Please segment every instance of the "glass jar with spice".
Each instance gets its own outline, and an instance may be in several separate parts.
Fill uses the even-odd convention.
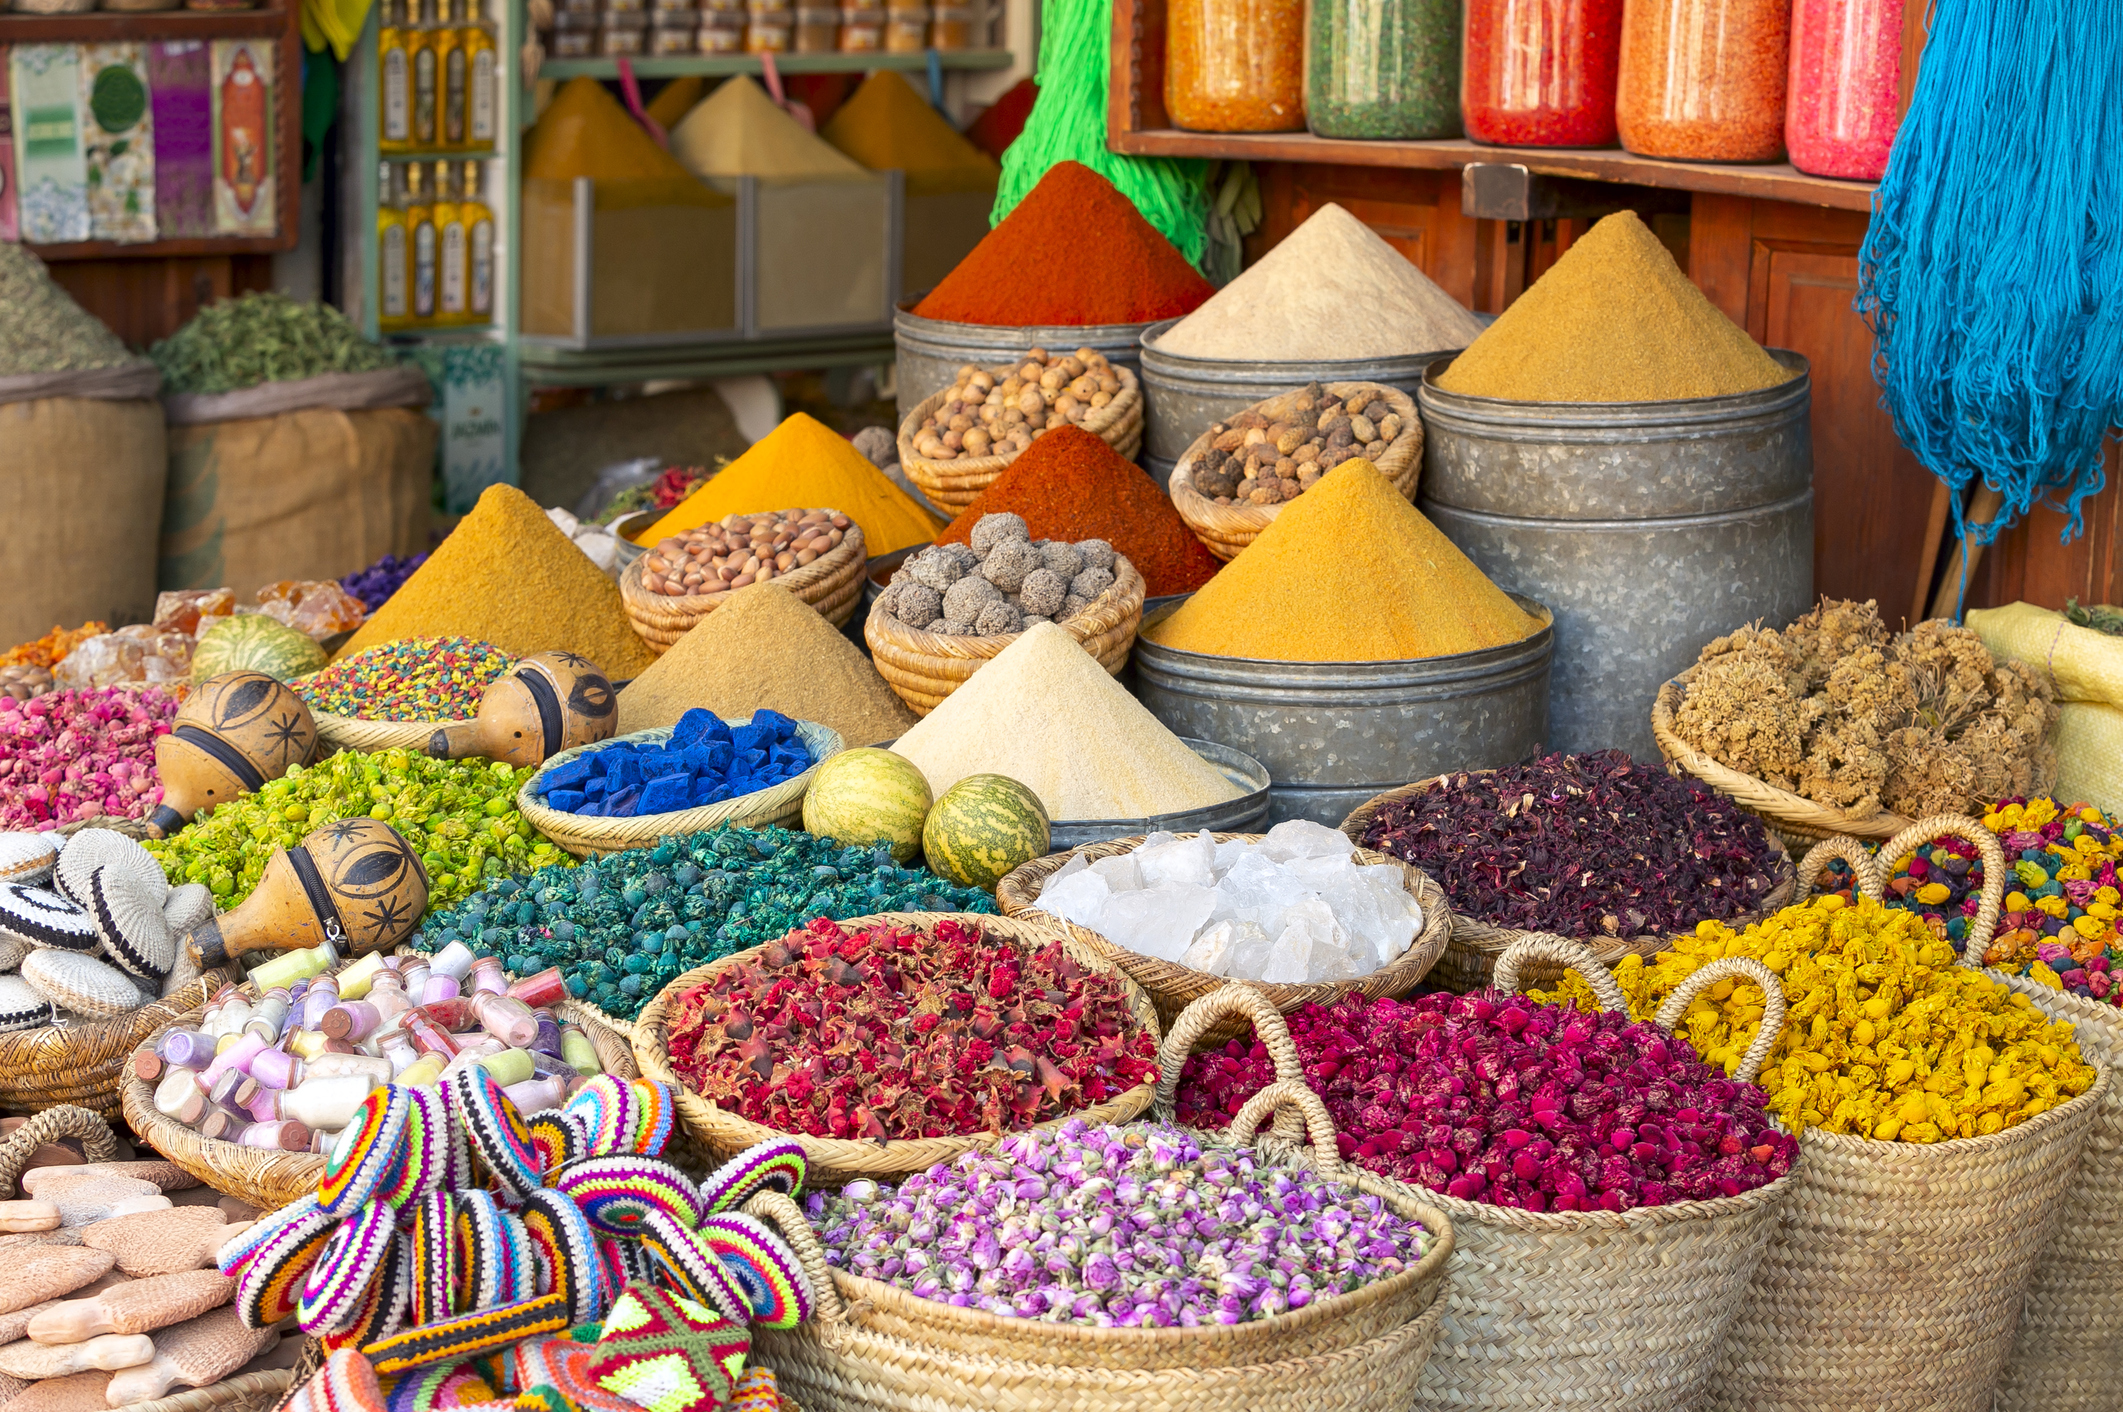
[[[1460,0],[1312,0],[1309,13],[1304,98],[1306,123],[1314,133],[1331,137],[1413,139],[1451,137],[1460,135],[1459,84]]]
[[[1617,139],[1615,112],[1624,0],[1467,0],[1461,99],[1466,135],[1479,142],[1537,147],[1610,147]]]
[[[1720,162],[1771,162],[1782,156],[1791,0],[1625,0],[1615,118],[1622,144],[1630,152],[1649,157]]]
[[[1904,0],[1792,0],[1789,88],[1785,136],[1793,166],[1812,175],[1874,181],[1883,177],[1898,124]]]
[[[1275,132],[1304,130],[1304,0],[1172,0],[1167,14],[1168,36],[1165,100],[1172,121],[1182,129],[1210,132]]]
[[[844,8],[839,11],[838,52],[880,52],[883,47],[883,35],[887,12],[882,9]]]

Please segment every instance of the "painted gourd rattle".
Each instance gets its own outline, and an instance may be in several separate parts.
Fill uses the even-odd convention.
[[[544,652],[526,657],[486,688],[474,720],[435,731],[428,745],[428,755],[449,760],[481,755],[519,768],[536,766],[562,751],[611,738],[616,728],[616,694],[608,677],[585,658],[570,652]]]
[[[423,865],[402,836],[385,822],[354,816],[313,831],[294,849],[275,849],[255,890],[241,905],[201,924],[185,936],[186,946],[201,968],[223,967],[247,952],[309,949],[329,941],[340,956],[358,955],[394,945],[414,931],[426,910],[429,884]]]
[[[159,838],[175,833],[196,814],[283,776],[291,766],[308,761],[317,741],[318,730],[308,704],[289,686],[260,671],[237,671],[216,676],[195,690],[174,718],[172,731],[156,742],[156,766],[165,797],[146,821],[150,835]]]

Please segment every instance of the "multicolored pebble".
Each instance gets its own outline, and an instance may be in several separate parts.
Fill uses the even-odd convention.
[[[459,721],[474,717],[486,687],[507,672],[514,659],[495,645],[463,637],[403,638],[352,654],[294,683],[313,709],[335,715],[382,721]]]

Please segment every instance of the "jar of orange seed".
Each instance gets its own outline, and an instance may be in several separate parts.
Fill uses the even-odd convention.
[[[1615,115],[1621,142],[1633,154],[1660,158],[1720,162],[1772,162],[1783,156],[1791,0],[1625,0]]]
[[[1165,100],[1170,119],[1181,129],[1210,132],[1274,132],[1303,130],[1306,124],[1303,97],[1305,0],[1170,0],[1167,17],[1168,37]]]

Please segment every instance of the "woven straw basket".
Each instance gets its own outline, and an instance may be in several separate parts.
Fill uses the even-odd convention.
[[[1026,917],[1061,929],[1096,954],[1109,959],[1151,995],[1162,1024],[1169,1027],[1193,1004],[1234,984],[1227,979],[1122,948],[1104,937],[1038,909],[1038,898],[1047,880],[1078,853],[1090,862],[1131,852],[1147,837],[1140,835],[1094,844],[1032,860],[1007,874],[997,885],[996,898],[1005,915]],[[1441,889],[1428,875],[1386,855],[1359,848],[1359,861],[1366,864],[1391,864],[1401,869],[1405,885],[1423,909],[1424,925],[1407,951],[1387,966],[1357,980],[1300,984],[1241,981],[1264,995],[1277,1012],[1288,1013],[1310,1003],[1329,1004],[1352,992],[1369,998],[1402,997],[1424,980],[1445,950],[1456,921]],[[1210,1039],[1218,1043],[1245,1031],[1244,1021],[1234,1021]],[[1214,833],[1215,842],[1260,841],[1261,834]]]
[[[1276,517],[1282,505],[1220,504],[1198,493],[1191,479],[1195,463],[1209,448],[1211,433],[1204,431],[1181,456],[1170,479],[1169,494],[1180,515],[1201,542],[1219,559],[1229,561],[1252,542]],[[1363,390],[1386,402],[1403,420],[1403,430],[1373,464],[1412,503],[1415,499],[1422,467],[1423,431],[1414,402],[1405,392],[1374,383],[1326,383],[1326,391],[1346,396]],[[1247,410],[1257,410],[1274,418],[1302,388],[1257,403]]]
[[[117,1145],[108,1120],[81,1107],[59,1103],[31,1117],[4,1138],[0,1138],[0,1201],[15,1198],[19,1181],[39,1148],[67,1137],[80,1140],[86,1163],[108,1162],[117,1156]]]
[[[808,1186],[838,1186],[858,1176],[893,1182],[976,1147],[992,1146],[1003,1135],[984,1133],[949,1137],[891,1140],[845,1139],[780,1133],[747,1120],[694,1093],[675,1073],[669,1057],[668,1026],[671,1007],[687,990],[733,967],[753,960],[764,947],[754,947],[680,975],[646,1004],[635,1022],[634,1053],[642,1076],[672,1086],[682,1124],[717,1164],[761,1141],[789,1138],[806,1149]],[[983,931],[1034,949],[1059,940],[1080,965],[1119,980],[1139,1025],[1155,1039],[1160,1033],[1150,998],[1122,972],[1081,943],[1040,922],[983,915],[940,913],[881,913],[839,922],[846,930],[878,925],[912,929],[926,936],[946,917],[979,925]],[[1146,1083],[1118,1098],[1072,1115],[1092,1123],[1120,1123],[1138,1116],[1150,1103],[1152,1086]],[[1052,1128],[1067,1118],[1058,1118],[1036,1126]]]
[[[436,731],[470,723],[461,721],[421,721],[403,722],[372,720],[337,715],[321,711],[312,711],[319,731],[315,757],[320,760],[340,751],[371,753],[394,748],[424,753]]]
[[[862,600],[865,557],[861,527],[851,521],[841,544],[809,564],[772,579],[814,609],[837,628],[846,623]],[[624,569],[618,581],[625,609],[636,633],[661,656],[703,618],[727,601],[732,590],[675,598],[649,592],[644,581],[646,555],[637,555]]]
[[[121,1111],[120,1088],[129,1071],[130,1056],[138,1044],[185,1013],[200,1007],[226,980],[226,972],[213,970],[162,998],[118,1018],[0,1033],[0,1109],[35,1113],[55,1104],[75,1104],[109,1118]]]
[[[1489,987],[1497,958],[1518,939],[1544,934],[1489,925],[1462,912],[1453,915],[1452,936],[1430,979],[1432,983],[1457,994]],[[1340,824],[1341,831],[1358,845],[1379,811],[1386,805],[1418,795],[1447,780],[1491,772],[1473,771],[1434,777],[1376,795],[1349,814]],[[1611,968],[1631,954],[1647,958],[1672,947],[1674,933],[1580,939],[1603,967]],[[1778,858],[1775,867],[1776,883],[1759,908],[1732,920],[1736,929],[1787,906],[1794,896],[1794,866],[1784,842],[1773,828],[1765,832]],[[1537,956],[1522,964],[1522,973],[1535,980],[1553,981],[1561,977],[1562,967]]]
[[[1431,1358],[1415,1379],[1415,1407],[1547,1410],[1567,1406],[1647,1412],[1694,1407],[1714,1366],[1722,1336],[1777,1223],[1777,1211],[1794,1184],[1792,1175],[1737,1197],[1614,1211],[1537,1213],[1455,1198],[1366,1172],[1363,1184],[1433,1204],[1450,1219],[1457,1255],[1444,1291],[1442,1323]],[[1627,1011],[1622,994],[1586,947],[1560,938],[1533,936],[1514,944],[1498,964],[1500,988],[1516,990],[1521,962],[1537,959],[1581,970],[1608,1008]],[[1278,1086],[1287,1085],[1299,1062],[1281,1016],[1252,1009],[1246,1016],[1276,1063]],[[1662,1010],[1659,1023],[1669,1029],[1695,991],[1729,975],[1773,986],[1774,976],[1758,962],[1736,958],[1705,967],[1678,1005]],[[1783,1009],[1779,995],[1739,1073],[1750,1078],[1776,1041]],[[1190,1036],[1214,1021],[1197,1013],[1227,992],[1193,1006],[1174,1026],[1166,1053],[1191,1047]],[[1166,1063],[1156,1111],[1174,1117],[1181,1065]]]
[[[579,858],[654,846],[662,836],[700,833],[726,823],[753,828],[788,824],[801,819],[802,802],[818,764],[845,748],[840,734],[823,725],[798,720],[796,730],[813,757],[813,765],[798,776],[747,795],[698,808],[630,818],[608,819],[575,815],[546,807],[532,791],[542,775],[579,755],[623,742],[656,743],[670,739],[672,728],[662,727],[635,732],[565,751],[549,759],[518,791],[517,808],[538,832]]]
[[[1240,1325],[1160,1329],[1110,1329],[1000,1318],[981,1310],[959,1309],[830,1267],[797,1204],[774,1192],[755,1196],[745,1209],[777,1225],[795,1248],[813,1290],[815,1317],[792,1331],[755,1330],[755,1350],[810,1412],[1244,1412],[1385,1412],[1407,1406],[1408,1384],[1420,1371],[1436,1335],[1443,1301],[1437,1298],[1453,1243],[1452,1223],[1435,1205],[1340,1164],[1325,1107],[1303,1084],[1276,1083],[1261,1091],[1234,1120],[1230,1140],[1256,1145],[1267,1165],[1293,1170],[1311,1167],[1370,1192],[1433,1232],[1432,1246],[1415,1266],[1383,1282],[1282,1315]],[[1294,1107],[1310,1126],[1311,1149],[1254,1132],[1265,1116]]]
[[[125,1412],[267,1412],[279,1404],[293,1385],[294,1369],[280,1368],[237,1374],[203,1388],[182,1389],[162,1398],[128,1405]]]
[[[2078,1177],[2082,1150],[2109,1103],[2114,1074],[2104,1065],[2088,1093],[1997,1134],[1920,1145],[1807,1129],[1800,1135],[1801,1159],[1783,1218],[1730,1330],[1706,1406],[1732,1412],[1816,1412],[1820,1408],[1988,1409],[2020,1321],[2022,1300]],[[1985,892],[1963,953],[1979,962],[1996,922],[2002,886]],[[1891,838],[1880,852],[1891,861],[1958,822],[1942,815],[1921,821]],[[1801,874],[1810,878],[1828,854],[1863,853],[1848,839],[1834,839],[1802,861]],[[1878,872],[1869,865],[1856,870],[1860,886],[1877,896]],[[2099,1277],[2113,1289],[2113,1266],[2103,1266]],[[2098,1405],[2113,1406],[2111,1389]]]
[[[963,457],[948,461],[927,460],[914,450],[914,438],[925,420],[943,406],[951,389],[946,388],[922,400],[902,422],[898,435],[898,452],[903,472],[933,504],[957,515],[997,478],[1016,456]],[[1105,407],[1094,410],[1076,425],[1108,442],[1124,459],[1133,460],[1140,450],[1143,437],[1144,401],[1135,371],[1119,364],[1112,365],[1122,389]]]
[[[930,713],[987,662],[1017,640],[1018,634],[987,636],[944,636],[913,629],[873,607],[863,629],[876,668],[893,690],[918,716]],[[1144,580],[1126,556],[1115,555],[1115,582],[1081,614],[1060,624],[1112,675],[1118,676],[1127,663],[1140,624],[1146,593]]]

